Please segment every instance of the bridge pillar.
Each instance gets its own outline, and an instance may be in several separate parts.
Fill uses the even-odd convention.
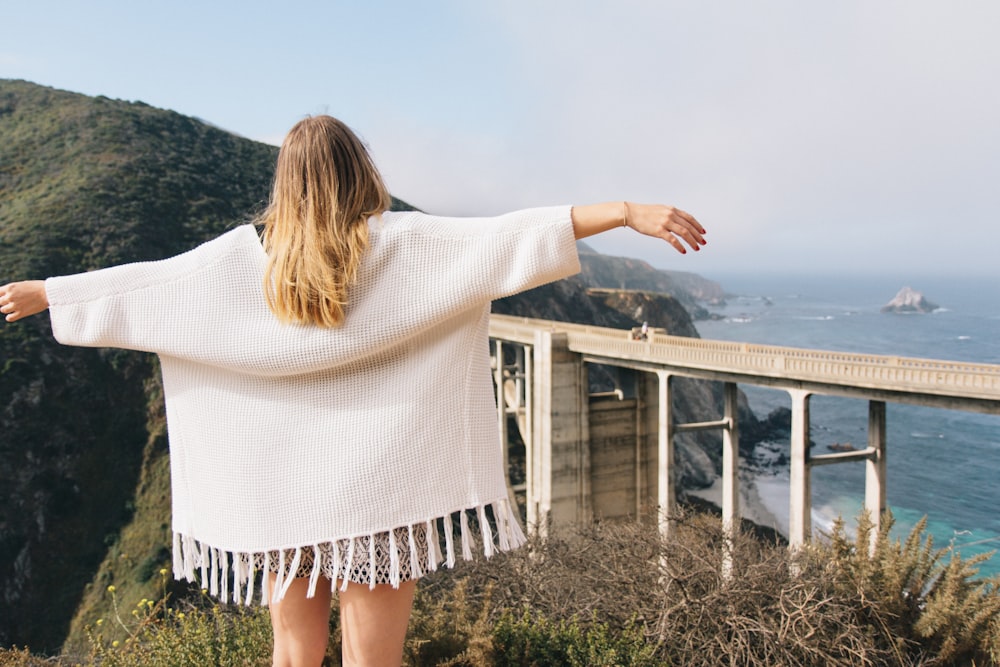
[[[789,545],[793,550],[805,544],[811,538],[811,480],[809,460],[810,420],[809,405],[811,393],[803,390],[788,390],[791,397],[792,409],[791,431],[790,480]]]
[[[723,449],[722,474],[722,507],[723,529],[726,537],[722,568],[723,579],[727,581],[731,579],[734,567],[732,556],[733,546],[732,537],[740,522],[739,469],[738,397],[738,389],[736,383],[728,382],[724,384],[724,411],[723,420],[726,424],[722,431]]]
[[[672,398],[670,392],[670,382],[671,374],[665,371],[657,370],[656,374],[658,379],[658,411],[657,434],[658,451],[657,462],[658,479],[657,490],[659,527],[661,534],[665,537],[669,535],[672,519],[676,512],[676,486],[674,478],[674,423],[672,411]]]
[[[581,355],[569,351],[565,332],[537,330],[533,350],[533,420],[531,477],[528,481],[528,524],[544,536],[550,524],[589,522],[592,518],[590,482],[591,478],[588,423],[588,391],[586,369]]]
[[[868,448],[872,453],[866,462],[865,507],[873,526],[873,531],[871,535],[870,550],[874,553],[875,544],[882,517],[886,509],[886,405],[884,401],[874,401],[869,401],[868,434]]]
[[[723,419],[727,424],[722,432],[723,444],[722,479],[722,512],[724,528],[728,534],[740,523],[739,478],[738,390],[737,383],[727,382],[724,386],[724,415]]]

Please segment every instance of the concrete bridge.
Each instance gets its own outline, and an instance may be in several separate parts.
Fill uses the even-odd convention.
[[[652,330],[646,333],[508,316],[493,315],[490,324],[495,381],[499,389],[498,418],[505,439],[512,416],[526,445],[526,481],[516,489],[526,494],[528,524],[544,531],[549,523],[588,521],[594,517],[637,516],[644,508],[657,507],[662,532],[668,533],[677,495],[674,465],[675,436],[683,432],[718,429],[722,435],[722,510],[724,527],[739,520],[737,397],[739,383],[787,390],[792,409],[788,538],[793,549],[812,536],[810,470],[816,466],[860,460],[866,462],[865,507],[877,527],[886,507],[886,401],[1000,415],[1000,365],[836,352],[679,337]],[[868,400],[868,443],[860,450],[818,455],[809,452],[810,397],[815,395],[843,396]],[[723,407],[718,419],[700,423],[677,424],[672,408],[671,379],[678,376],[723,382]],[[599,364],[632,370],[636,386],[612,396],[589,393],[586,365]]]

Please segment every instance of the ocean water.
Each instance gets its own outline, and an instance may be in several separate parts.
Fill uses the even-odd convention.
[[[723,319],[696,323],[702,338],[740,341],[808,348],[1000,364],[1000,278],[979,278],[756,275],[711,275],[730,295],[725,306],[710,308]],[[1000,549],[1000,416],[887,403],[887,499],[896,521],[895,534],[903,538],[920,518],[925,516],[936,547],[952,547],[964,557]],[[864,462],[820,466],[812,470],[813,530],[828,530],[837,515],[854,525],[864,500]],[[816,395],[811,398],[811,433],[816,453],[826,453],[831,443],[867,445],[867,401]],[[788,471],[779,469],[757,479],[757,488],[763,502],[779,521],[778,530],[787,531],[788,503]],[[878,311],[904,286],[910,286],[941,307],[932,314],[883,314]],[[787,392],[740,384],[759,418],[777,407],[791,407]],[[1000,574],[999,553],[980,566],[980,575]],[[761,452],[788,452],[788,441],[767,444]]]

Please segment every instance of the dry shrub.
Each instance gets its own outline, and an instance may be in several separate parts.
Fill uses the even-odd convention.
[[[0,667],[51,667],[59,664],[58,660],[54,658],[45,658],[32,655],[27,649],[8,648],[10,649],[0,649]]]
[[[885,629],[871,628],[851,598],[832,594],[826,586],[810,577],[811,569],[793,576],[786,547],[764,542],[740,531],[728,541],[717,517],[706,515],[677,516],[670,539],[662,540],[653,524],[604,522],[531,542],[528,548],[495,558],[490,564],[474,563],[461,569],[469,590],[488,582],[492,587],[492,618],[529,609],[542,618],[600,622],[617,631],[638,623],[662,663],[688,666],[749,665],[907,665]],[[722,575],[728,562],[730,577]]]
[[[733,665],[977,666],[1000,665],[1000,579],[977,580],[976,567],[983,557],[964,560],[946,550],[935,550],[920,523],[906,540],[889,540],[891,517],[883,524],[870,557],[871,524],[861,517],[856,535],[849,536],[840,522],[829,535],[791,557],[787,547],[739,531],[728,539],[717,515],[693,514],[677,516],[669,539],[661,539],[654,522],[603,522],[531,540],[526,548],[428,575],[418,588],[405,654],[406,665],[494,666],[499,665],[682,665],[691,667]],[[83,660],[45,660],[17,650],[0,651],[0,667],[39,667],[44,664],[133,665],[268,664],[270,648],[269,622],[263,609],[226,609],[212,605],[165,608],[160,601],[127,613],[130,639],[112,646],[92,628],[92,654]],[[339,665],[339,619],[335,609],[331,622],[331,641],[325,665]]]

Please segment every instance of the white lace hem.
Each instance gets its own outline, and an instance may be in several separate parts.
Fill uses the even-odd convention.
[[[311,551],[312,560],[307,597],[313,597],[321,574],[332,572],[331,585],[334,589],[339,578],[342,582],[340,589],[345,591],[350,578],[345,563],[354,563],[359,559],[354,549],[363,542],[368,545],[369,588],[376,586],[376,572],[387,573],[388,582],[397,588],[403,576],[400,565],[399,548],[409,552],[407,579],[416,579],[425,574],[420,562],[429,571],[436,571],[439,563],[452,568],[457,558],[452,515],[446,515],[406,526],[396,527],[387,531],[392,548],[376,556],[376,533],[335,538],[315,544],[257,552],[231,551],[214,547],[191,536],[173,532],[173,572],[175,579],[198,583],[212,595],[225,602],[252,604],[258,582],[260,602],[264,606],[282,599],[294,579],[290,574],[298,571],[305,551]],[[484,557],[489,558],[497,551],[507,551],[523,545],[526,539],[509,500],[501,500],[458,511],[462,559],[471,560],[476,539],[470,526],[468,513],[473,512],[478,524]],[[258,575],[272,570],[271,559],[275,552],[279,559],[273,591],[269,584],[269,577]],[[398,529],[406,530],[405,545],[398,544]],[[417,557],[425,544],[426,559]],[[292,554],[291,561],[286,564],[286,553]],[[347,553],[340,553],[346,542]],[[442,532],[444,545],[441,550]],[[388,563],[382,562],[388,555]]]

